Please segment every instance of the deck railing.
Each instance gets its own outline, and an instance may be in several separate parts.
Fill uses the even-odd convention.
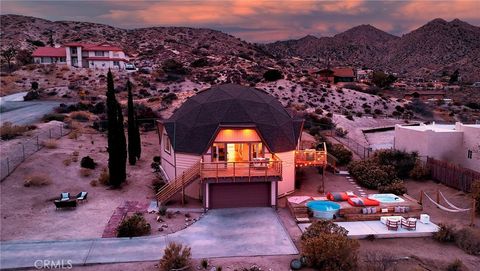
[[[282,176],[282,161],[275,157],[273,160],[255,161],[245,161],[205,162],[201,161],[200,172],[201,179],[211,179],[232,178],[234,182],[236,178],[248,178],[249,180],[253,177],[266,177]]]
[[[295,153],[295,164],[298,166],[317,166],[326,165],[327,161],[327,151],[321,151],[313,149],[307,149],[305,150],[297,150]]]

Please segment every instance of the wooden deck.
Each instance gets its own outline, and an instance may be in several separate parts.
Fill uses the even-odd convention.
[[[249,162],[223,162],[203,163],[201,164],[200,175],[201,179],[226,179],[233,180],[237,179],[242,180],[249,180],[253,178],[258,179],[262,177],[267,180],[278,180],[282,175],[282,166],[281,161],[271,161],[267,163]]]

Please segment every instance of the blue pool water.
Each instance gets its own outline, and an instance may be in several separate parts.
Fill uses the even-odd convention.
[[[373,194],[368,196],[369,199],[373,199],[378,201],[382,203],[389,203],[404,202],[404,199],[403,199],[398,196],[394,194],[384,193],[386,194]]]
[[[334,217],[338,212],[340,208],[340,205],[334,202],[330,201],[322,201],[316,200],[318,201],[311,201],[306,204],[306,205],[313,213],[315,218],[329,219],[333,219]]]

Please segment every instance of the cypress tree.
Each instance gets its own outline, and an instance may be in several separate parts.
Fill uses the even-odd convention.
[[[141,150],[141,145],[139,129],[133,101],[132,89],[132,85],[130,81],[127,81],[128,99],[128,159],[130,165],[136,165],[136,160],[140,158]]]
[[[112,72],[109,70],[107,74],[107,106],[108,128],[108,145],[109,161],[108,159],[109,181],[110,185],[118,187],[126,178],[126,145],[123,124],[123,117],[120,105],[116,99]]]

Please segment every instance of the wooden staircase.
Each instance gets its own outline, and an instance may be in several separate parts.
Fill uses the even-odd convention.
[[[196,180],[200,177],[200,168],[201,164],[199,160],[198,162],[171,181],[166,184],[159,191],[156,195],[157,201],[159,205],[166,203],[169,199],[177,193],[184,190],[187,186]]]

